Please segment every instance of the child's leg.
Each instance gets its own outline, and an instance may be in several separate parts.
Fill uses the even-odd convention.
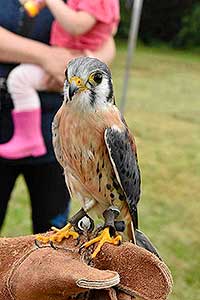
[[[38,156],[46,154],[46,149],[43,138],[41,128],[41,115],[40,100],[38,95],[37,90],[41,90],[45,89],[43,82],[44,72],[41,68],[35,65],[22,64],[14,69],[10,74],[7,81],[9,91],[11,95],[14,105],[14,109],[12,113],[13,120],[14,126],[14,134],[11,140],[7,143],[0,145],[0,156],[6,158],[13,159],[17,159],[29,156]]]
[[[43,82],[43,80],[45,73],[40,67],[36,65],[26,64],[22,64],[17,67],[11,71],[7,80],[8,91],[11,95],[13,102],[15,111],[28,111],[40,108],[40,100],[37,91],[45,89]]]

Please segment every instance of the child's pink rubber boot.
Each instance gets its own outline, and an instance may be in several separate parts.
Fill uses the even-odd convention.
[[[18,159],[30,156],[35,156],[35,157],[43,155],[46,153],[46,147],[43,139],[41,127],[41,109],[33,109],[35,110],[18,112],[19,111],[13,111],[12,114],[14,126],[14,132],[13,136],[9,142],[0,145],[0,157],[11,159]]]

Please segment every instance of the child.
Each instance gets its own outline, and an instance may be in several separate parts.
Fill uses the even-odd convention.
[[[51,32],[51,45],[66,48],[69,52],[69,60],[73,57],[85,55],[95,56],[109,64],[110,54],[104,48],[104,44],[108,42],[116,32],[119,20],[119,0],[68,0],[67,4],[60,0],[42,0],[53,14],[55,18]],[[18,159],[29,156],[37,156],[44,155],[46,151],[41,129],[41,115],[40,100],[37,91],[45,90],[45,86],[44,79],[45,73],[43,69],[37,65],[21,64],[10,73],[7,82],[7,86],[14,104],[14,109],[12,113],[14,128],[14,134],[9,142],[0,145],[0,156],[10,159]],[[66,64],[68,63],[66,57]]]

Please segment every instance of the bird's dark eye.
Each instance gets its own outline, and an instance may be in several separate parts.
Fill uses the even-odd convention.
[[[97,84],[100,84],[102,80],[102,73],[98,72],[94,74],[93,79]]]

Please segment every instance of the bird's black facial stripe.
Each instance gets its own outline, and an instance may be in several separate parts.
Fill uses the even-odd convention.
[[[89,84],[92,89],[94,86],[88,79],[87,84]]]
[[[107,100],[108,102],[112,102],[113,100],[113,86],[110,78],[108,79],[109,93],[107,97]]]
[[[66,81],[68,82],[68,69],[66,69],[65,74]]]
[[[89,95],[90,99],[90,102],[91,106],[94,106],[96,94],[95,93],[93,90],[90,90],[90,97]]]

